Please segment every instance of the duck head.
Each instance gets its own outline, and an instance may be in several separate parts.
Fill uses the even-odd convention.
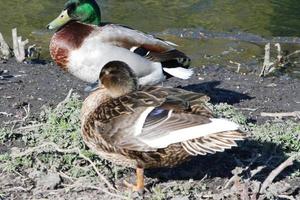
[[[101,70],[99,78],[103,86],[107,89],[108,93],[112,98],[116,98],[129,93],[137,90],[138,88],[138,80],[132,69],[125,63],[120,61],[114,61],[107,63]]]
[[[99,7],[96,1],[94,0],[69,0],[65,5],[63,10],[60,15],[47,26],[48,29],[56,29],[61,27],[71,20],[79,21],[83,23],[89,24],[100,25],[101,21],[101,12]]]

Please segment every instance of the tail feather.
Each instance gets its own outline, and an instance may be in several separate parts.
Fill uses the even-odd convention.
[[[207,138],[209,139],[211,136],[219,138],[225,143],[231,146],[237,145],[232,141],[244,139],[239,130],[239,125],[226,119],[219,118],[219,119],[214,118],[210,118],[208,123],[197,125],[191,124],[187,124],[188,122],[190,123],[188,119],[185,120],[181,118],[181,122],[178,122],[178,118],[174,118],[174,124],[171,120],[169,124],[165,123],[164,122],[165,126],[160,126],[159,133],[158,135],[152,133],[156,131],[152,129],[145,131],[143,136],[143,133],[140,138],[143,142],[150,146],[154,148],[165,148],[171,144],[180,143],[187,141],[193,141],[196,139],[202,143],[203,145],[211,143],[215,143],[211,140],[204,140]],[[162,130],[170,130],[165,132],[160,132]],[[152,134],[145,134],[147,131]],[[186,118],[190,115],[185,115]]]
[[[164,55],[163,58],[165,59],[161,59],[162,65],[165,68],[181,67],[185,68],[189,68],[191,63],[191,59],[188,56],[181,52],[177,50],[172,50],[162,54]]]
[[[213,142],[217,144],[218,144],[223,147],[228,147],[229,149],[232,145],[232,142],[229,140],[224,139],[213,136],[210,136],[210,138],[212,141]]]
[[[178,67],[174,68],[163,68],[163,71],[170,75],[178,78],[183,79],[185,80],[190,78],[193,74],[193,69],[188,69],[181,67]]]
[[[190,78],[193,73],[193,70],[188,70],[186,69],[190,67],[191,61],[191,60],[187,55],[182,52],[178,50],[174,49],[164,52],[154,52],[146,48],[142,47],[133,47],[129,50],[151,61],[155,62],[159,62],[161,63],[166,76],[169,78],[173,76],[176,77],[183,79],[187,79]]]
[[[184,150],[189,154],[193,156],[200,155],[213,154],[217,152],[222,152],[227,149],[237,146],[236,140],[237,141],[242,140],[246,138],[246,134],[242,132],[237,130],[238,131],[229,131],[210,135],[196,139],[183,142],[181,144]]]
[[[223,151],[223,147],[222,149],[220,146],[213,144],[204,146],[204,145],[199,142],[199,141],[196,140],[189,143],[191,143],[195,144],[195,145],[197,148],[206,149],[210,151],[209,153],[216,153],[217,151],[220,152],[218,151]]]
[[[207,153],[199,148],[196,150],[190,146],[187,142],[182,142],[184,143],[181,143],[182,148],[190,155],[193,156],[202,155],[206,155]]]

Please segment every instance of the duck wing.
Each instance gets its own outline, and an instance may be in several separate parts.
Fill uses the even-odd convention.
[[[97,141],[105,140],[105,142],[115,147],[123,149],[129,149],[143,151],[154,151],[155,149],[145,144],[135,136],[140,133],[146,117],[152,109],[162,104],[168,94],[162,90],[157,90],[154,87],[148,90],[155,91],[155,95],[149,93],[145,91],[137,91],[121,97],[113,99],[110,99],[98,106],[85,120],[83,131],[87,137],[94,138],[102,138]]]
[[[133,51],[137,49],[139,47],[141,47],[151,52],[161,53],[170,51],[176,49],[173,47],[177,45],[170,42],[160,39],[156,38],[153,36],[134,29],[129,28],[121,25],[115,24],[108,24],[100,27],[101,31],[101,35],[100,36],[103,42],[109,43],[113,45],[125,48]],[[140,52],[141,56],[144,53]],[[165,56],[164,60],[167,59]],[[180,55],[184,55],[183,53]]]
[[[130,150],[147,152],[154,151],[165,148],[173,144],[180,143],[185,150],[192,155],[211,153],[218,151],[222,151],[236,145],[235,140],[240,140],[245,137],[238,129],[238,125],[225,119],[215,119],[210,109],[206,107],[205,102],[206,99],[204,95],[171,88],[169,89],[157,87],[150,87],[110,101],[98,108],[96,117],[91,121],[95,122],[93,126],[98,134],[100,134],[108,143],[117,148]]]
[[[121,25],[113,24],[107,24],[100,27],[101,31],[100,37],[103,42],[108,43],[120,47],[125,48],[151,61],[156,62],[161,62],[165,72],[173,76],[181,78],[180,75],[181,75],[183,79],[189,78],[192,74],[192,69],[187,72],[186,68],[190,67],[190,59],[187,55],[180,51],[174,48],[178,45],[171,42],[160,39],[148,34],[146,34],[137,30],[126,27]]]
[[[182,147],[191,155],[204,155],[208,153],[213,153],[231,148],[232,146],[236,146],[236,141],[241,140],[245,138],[245,134],[239,130],[239,126],[236,124],[226,119],[222,119],[214,118],[212,111],[205,105],[208,99],[205,95],[178,89],[172,89],[168,89],[169,94],[164,103],[150,112],[145,121],[141,134],[139,135],[139,139],[150,147],[159,149],[166,148],[170,145],[178,143],[181,143]]]

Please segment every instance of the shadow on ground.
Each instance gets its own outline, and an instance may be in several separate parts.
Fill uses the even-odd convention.
[[[265,166],[265,168],[253,177],[251,178],[258,181],[264,181],[270,173],[274,169],[288,158],[281,147],[275,144],[266,142],[262,143],[252,140],[241,142],[239,142],[238,147],[226,151],[222,153],[218,153],[211,155],[195,157],[188,162],[173,168],[165,168],[146,170],[146,176],[153,178],[157,178],[162,182],[166,182],[170,180],[201,180],[206,176],[209,178],[215,178],[217,177],[230,179],[233,175],[232,171],[237,167],[248,168],[241,175],[246,178],[250,176],[252,170],[256,169],[260,166]],[[277,177],[275,181],[279,181],[292,173],[300,167],[300,163],[296,163],[293,167],[287,169]]]
[[[204,82],[204,83],[190,85],[183,87],[183,89],[195,92],[207,94],[211,99],[211,103],[216,104],[221,103],[225,103],[233,105],[234,104],[242,102],[240,101],[250,100],[254,98],[242,93],[230,90],[223,89],[219,88],[217,88],[221,83],[221,81],[212,81],[208,82]]]

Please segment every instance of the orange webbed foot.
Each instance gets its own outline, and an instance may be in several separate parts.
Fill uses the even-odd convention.
[[[124,185],[130,189],[135,192],[139,192],[137,193],[142,194],[144,191],[144,169],[142,168],[137,168],[136,171],[136,176],[137,178],[136,185],[130,183],[125,180],[123,181]]]

